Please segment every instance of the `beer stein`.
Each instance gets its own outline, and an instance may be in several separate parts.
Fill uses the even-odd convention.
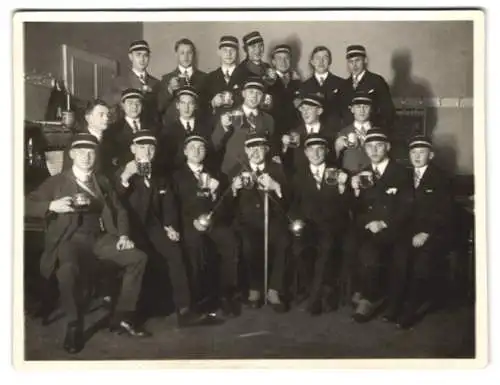
[[[263,80],[267,83],[270,84],[274,84],[277,78],[277,73],[275,69],[273,68],[268,68],[263,76]]]
[[[304,227],[305,227],[305,222],[301,220],[293,220],[290,225],[290,229],[294,236],[298,237],[302,235]]]
[[[74,126],[76,121],[75,114],[73,111],[63,111],[62,114],[62,122],[63,126],[69,129],[72,129]]]
[[[290,140],[289,147],[292,148],[296,148],[300,146],[300,133],[294,131],[290,133]]]
[[[239,110],[235,110],[231,113],[232,121],[232,122],[235,127],[241,127],[243,123],[243,115],[244,115],[243,111]]]
[[[202,173],[199,175],[198,182],[198,188],[203,191],[205,190],[209,190],[209,187],[210,177],[208,173]]]
[[[254,180],[254,176],[249,172],[243,172],[241,175],[242,182],[243,188],[249,190],[253,188],[255,183]]]
[[[358,139],[356,134],[352,132],[347,135],[347,147],[349,148],[353,148],[357,147],[358,143]]]
[[[231,92],[229,91],[225,91],[222,93],[223,105],[231,106],[233,103],[233,96]]]
[[[324,179],[326,184],[332,186],[334,186],[338,184],[338,182],[339,170],[335,168],[326,168],[325,170]]]
[[[269,94],[265,94],[263,100],[263,105],[265,108],[269,108],[271,106],[272,102],[272,96]]]
[[[83,209],[88,208],[89,204],[90,206],[91,201],[90,197],[85,193],[77,193],[73,196],[72,201],[72,203],[75,209]]]
[[[151,162],[147,160],[143,159],[141,160],[136,160],[137,170],[138,174],[141,176],[146,177],[151,175],[152,169]]]
[[[366,189],[372,187],[374,183],[373,180],[373,174],[370,172],[364,172],[359,174],[360,183],[360,187],[363,189]]]

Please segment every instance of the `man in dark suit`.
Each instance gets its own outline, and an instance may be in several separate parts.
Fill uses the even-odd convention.
[[[84,115],[86,124],[81,133],[88,133],[95,137],[99,144],[97,150],[97,163],[95,168],[110,178],[116,169],[112,157],[114,146],[114,140],[112,134],[109,130],[110,114],[109,106],[102,100],[96,99],[89,102],[85,109]],[[64,151],[63,160],[63,170],[70,169],[73,163],[69,155],[71,147],[70,143]]]
[[[338,274],[340,265],[341,247],[343,237],[349,225],[349,212],[352,195],[346,185],[348,178],[347,173],[337,169],[325,161],[328,150],[328,140],[319,134],[312,134],[307,137],[304,144],[306,156],[309,162],[307,167],[297,170],[293,180],[293,200],[289,216],[293,219],[292,230],[296,228],[292,249],[296,270],[293,274],[298,274],[299,280],[299,286],[305,282],[308,287],[309,300],[307,309],[313,315],[329,310]],[[315,253],[314,257],[310,254],[311,248]]]
[[[195,300],[200,306],[203,301],[208,305],[208,310],[214,310],[214,306],[220,307],[226,316],[239,316],[239,309],[235,300],[237,279],[238,245],[235,235],[231,227],[231,212],[226,205],[224,193],[227,189],[227,183],[219,173],[204,165],[208,142],[203,136],[192,134],[185,139],[184,152],[186,159],[184,166],[174,173],[173,182],[177,200],[180,205],[182,244],[189,263],[192,291]],[[214,256],[220,257],[215,261]]]
[[[368,62],[365,47],[360,45],[351,45],[347,47],[346,56],[348,69],[351,75],[348,79],[344,80],[342,91],[343,99],[342,103],[343,107],[343,116],[344,124],[347,125],[354,120],[349,108],[353,98],[357,92],[362,92],[369,95],[372,100],[372,114],[371,119],[374,126],[384,127],[389,133],[393,127],[395,116],[395,109],[390,92],[389,86],[383,77],[375,73],[371,72],[367,69]]]
[[[253,31],[243,36],[243,48],[246,54],[246,58],[237,66],[235,76],[236,77],[235,81],[242,86],[248,79],[257,77],[267,84],[271,84],[276,79],[275,75],[275,71],[270,71],[270,64],[263,61],[264,49],[265,49],[263,37],[258,31]]]
[[[157,104],[158,105],[157,97],[159,89],[160,81],[149,73],[147,70],[150,60],[151,51],[148,43],[143,40],[132,41],[129,47],[129,59],[131,64],[130,68],[125,71],[125,73],[115,79],[112,85],[111,94],[108,101],[113,108],[116,109],[115,120],[121,117],[120,105],[122,92],[126,89],[135,89],[140,90],[143,94],[143,120],[149,124],[160,124]]]
[[[390,277],[389,305],[384,317],[385,321],[396,322],[400,328],[408,328],[414,325],[423,313],[422,308],[430,303],[437,287],[435,279],[450,239],[450,225],[452,206],[452,198],[448,178],[431,161],[434,155],[431,142],[427,137],[419,135],[412,138],[409,144],[409,157],[413,167],[414,191],[414,196],[409,225],[400,236],[393,260]]]
[[[268,292],[264,294],[275,311],[280,312],[286,311],[286,305],[282,298],[285,293],[285,283],[286,255],[289,245],[290,238],[287,229],[287,220],[286,215],[289,193],[284,173],[281,164],[269,159],[269,142],[266,136],[260,133],[249,133],[244,143],[247,160],[232,170],[232,188],[235,201],[236,224],[242,244],[242,254],[246,279],[249,291],[248,302],[253,309],[262,306],[262,294],[264,286],[264,254],[263,250],[264,234],[264,194],[269,194],[269,245],[270,249],[268,267],[270,271]]]
[[[123,116],[111,125],[108,130],[109,136],[114,143],[109,147],[112,152],[110,155],[112,164],[117,169],[126,165],[129,161],[133,159],[133,156],[130,152],[130,144],[135,133],[141,130],[146,129],[156,131],[156,127],[144,120],[142,112],[143,106],[143,96],[142,92],[136,89],[127,89],[122,92],[121,101],[121,108],[123,112]]]
[[[237,83],[239,80],[236,72],[239,48],[239,43],[237,38],[233,36],[221,36],[219,43],[219,54],[221,61],[221,66],[208,74],[205,84],[204,92],[203,93],[205,98],[204,102],[207,111],[218,117],[221,108],[241,104],[241,84]]]
[[[272,65],[277,74],[276,81],[268,87],[267,93],[271,96],[271,107],[269,111],[275,122],[275,137],[271,139],[275,146],[280,146],[282,135],[286,133],[293,128],[297,127],[300,121],[300,116],[294,103],[298,96],[301,85],[301,81],[297,72],[291,69],[291,60],[292,54],[290,45],[282,44],[276,46],[272,52]]]
[[[203,91],[207,74],[194,67],[196,51],[194,44],[191,40],[184,38],[175,43],[175,51],[178,63],[178,67],[169,73],[163,75],[159,86],[158,99],[158,108],[161,115],[163,124],[166,125],[178,117],[175,105],[175,91],[182,86],[192,86],[199,94]],[[200,110],[200,114],[204,115],[206,111]]]
[[[345,80],[328,71],[332,61],[331,51],[326,46],[318,46],[313,49],[310,58],[310,64],[314,71],[313,75],[302,84],[301,91],[302,94],[321,94],[324,98],[324,112],[322,116],[322,122],[333,126],[338,131],[342,128],[341,120],[342,112],[342,106],[341,102],[343,99],[342,90]]]
[[[187,274],[183,259],[180,244],[180,224],[173,190],[166,178],[151,165],[156,152],[156,138],[150,130],[141,130],[134,133],[131,141],[130,150],[134,158],[118,171],[117,191],[129,213],[131,220],[131,237],[137,247],[145,252],[153,263],[155,257],[159,255],[167,264],[174,300],[177,310],[177,319],[179,327],[195,325],[206,321],[208,317],[196,314],[190,311],[191,298]],[[150,287],[154,288],[154,281],[164,280],[163,276],[156,275],[145,278],[150,281]],[[161,296],[161,294],[151,290],[143,295],[150,295]]]
[[[187,137],[195,133],[202,136],[209,141],[212,131],[210,123],[201,118],[198,113],[199,95],[197,91],[193,87],[185,86],[178,89],[175,93],[175,106],[178,112],[177,118],[166,125],[161,132],[159,138],[159,147],[161,151],[158,158],[159,167],[167,172],[172,172],[185,165],[184,144]],[[210,163],[212,154],[210,152],[206,161]]]
[[[320,134],[327,139],[329,151],[327,157],[327,161],[332,164],[335,160],[335,154],[332,148],[336,135],[336,129],[332,126],[322,121],[321,117],[324,112],[324,98],[316,94],[305,94],[300,98],[298,107],[302,120],[301,124],[297,128],[291,130],[282,136],[282,154],[285,167],[288,175],[293,175],[296,170],[305,169],[309,163],[304,151],[304,141],[307,136],[313,134]]]
[[[390,264],[390,257],[398,238],[408,222],[412,200],[411,182],[407,171],[404,167],[389,158],[390,145],[384,131],[379,129],[373,129],[366,135],[365,144],[365,149],[371,161],[371,165],[367,167],[359,174],[352,177],[352,185],[356,199],[354,203],[355,208],[356,234],[358,247],[358,254],[360,286],[356,301],[357,305],[353,318],[357,322],[365,322],[369,321],[383,301],[384,293],[381,277],[382,267]],[[372,182],[364,184],[365,175]]]
[[[144,253],[134,248],[134,243],[130,240],[127,213],[120,203],[109,180],[94,170],[98,143],[94,136],[87,134],[77,134],[73,139],[70,154],[73,164],[72,168],[49,178],[38,188],[27,196],[25,204],[26,215],[46,219],[47,223],[45,249],[41,259],[41,274],[48,279],[56,272],[62,304],[68,321],[64,346],[69,353],[75,353],[83,349],[83,321],[81,297],[83,284],[90,277],[97,258],[112,261],[124,271],[121,289],[112,322],[112,329],[120,333],[135,337],[143,337],[150,334],[134,325],[134,314],[141,287],[147,257]]]
[[[245,148],[244,143],[249,132],[254,132],[272,137],[274,134],[274,121],[271,115],[259,109],[264,93],[264,83],[258,78],[248,78],[244,83],[242,92],[243,102],[241,106],[235,110],[221,114],[220,120],[216,124],[211,137],[212,142],[217,158],[219,167],[227,176],[236,165],[236,168],[245,157]],[[270,149],[273,154],[279,152],[279,149]]]

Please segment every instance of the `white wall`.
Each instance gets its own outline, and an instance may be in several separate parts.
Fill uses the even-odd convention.
[[[153,74],[159,76],[175,68],[174,43],[182,37],[189,37],[197,46],[199,68],[207,72],[218,67],[217,46],[220,36],[231,33],[241,39],[247,32],[258,30],[264,36],[267,54],[275,44],[288,43],[293,47],[299,70],[304,76],[309,76],[308,57],[315,45],[325,45],[331,49],[333,58],[332,71],[341,76],[346,76],[345,59],[345,49],[348,44],[364,44],[368,51],[370,69],[383,75],[391,85],[394,97],[473,98],[473,22],[455,21],[398,22],[388,21],[368,22],[364,21],[348,22],[342,21],[324,22],[195,22],[143,23],[143,35],[151,46],[153,53],[150,70]],[[461,173],[471,173],[473,169],[472,142],[472,108],[437,108],[437,119],[433,133],[435,141],[448,147],[443,162],[448,168]],[[395,77],[392,62],[397,57],[399,76]]]

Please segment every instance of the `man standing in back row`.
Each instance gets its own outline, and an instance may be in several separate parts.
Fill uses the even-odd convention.
[[[378,74],[371,72],[367,69],[368,61],[365,47],[361,45],[348,45],[346,53],[347,65],[350,76],[345,82],[342,92],[344,98],[343,107],[343,122],[345,126],[353,122],[353,117],[350,110],[352,100],[356,94],[361,92],[367,94],[372,100],[372,106],[371,121],[374,126],[386,128],[389,133],[393,126],[395,115],[395,109],[390,92],[389,86],[383,77]]]

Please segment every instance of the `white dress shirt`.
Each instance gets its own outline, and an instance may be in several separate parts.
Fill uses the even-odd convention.
[[[195,119],[193,118],[188,119],[188,120],[181,118],[180,119],[181,123],[184,127],[187,132],[187,124],[189,123],[192,132],[194,130],[195,126]]]
[[[246,117],[247,117],[251,114],[253,114],[255,116],[259,115],[258,114],[258,109],[252,109],[247,106],[244,103],[242,106],[242,109]]]
[[[319,84],[323,85],[325,82],[328,76],[328,72],[327,72],[323,74],[319,74],[315,73],[314,75]]]
[[[199,174],[203,172],[203,165],[201,164],[192,164],[188,162],[187,163],[187,164],[191,171],[197,176],[199,176]]]
[[[194,71],[192,66],[186,68],[179,65],[178,68],[181,74],[186,74],[187,72],[188,77],[191,78],[193,74],[193,70]]]
[[[232,74],[234,71],[237,65],[227,66],[223,64],[221,67],[222,73],[223,71],[224,76],[229,75],[229,77],[233,75]]]
[[[258,171],[263,172],[265,167],[265,164],[263,163],[259,164],[255,164],[251,162],[250,161],[250,166],[253,172],[257,172]]]
[[[141,123],[139,118],[133,119],[127,116],[128,117],[125,117],[126,122],[128,123],[130,127],[134,128],[137,127],[137,130],[141,130]],[[134,126],[134,121],[136,122],[136,126]]]
[[[145,82],[147,77],[147,73],[148,72],[144,71],[141,72],[136,69],[132,68],[132,70],[137,77],[142,81]]]
[[[375,166],[375,164],[372,164],[372,170],[376,170],[375,169],[379,172],[379,174],[381,177],[384,173],[386,169],[389,162],[389,158],[387,158]]]
[[[319,123],[321,122],[315,122],[317,123],[309,124],[311,125],[307,124],[305,125],[307,134],[315,134],[319,133],[321,124]]]
[[[368,121],[363,122],[363,123],[356,121],[354,121],[353,124],[356,129],[357,130],[363,133],[365,133],[370,129],[372,128],[371,123]]]
[[[314,165],[310,164],[310,169],[313,175],[316,177],[323,179],[324,172],[326,167],[325,163],[315,166],[317,165]]]

